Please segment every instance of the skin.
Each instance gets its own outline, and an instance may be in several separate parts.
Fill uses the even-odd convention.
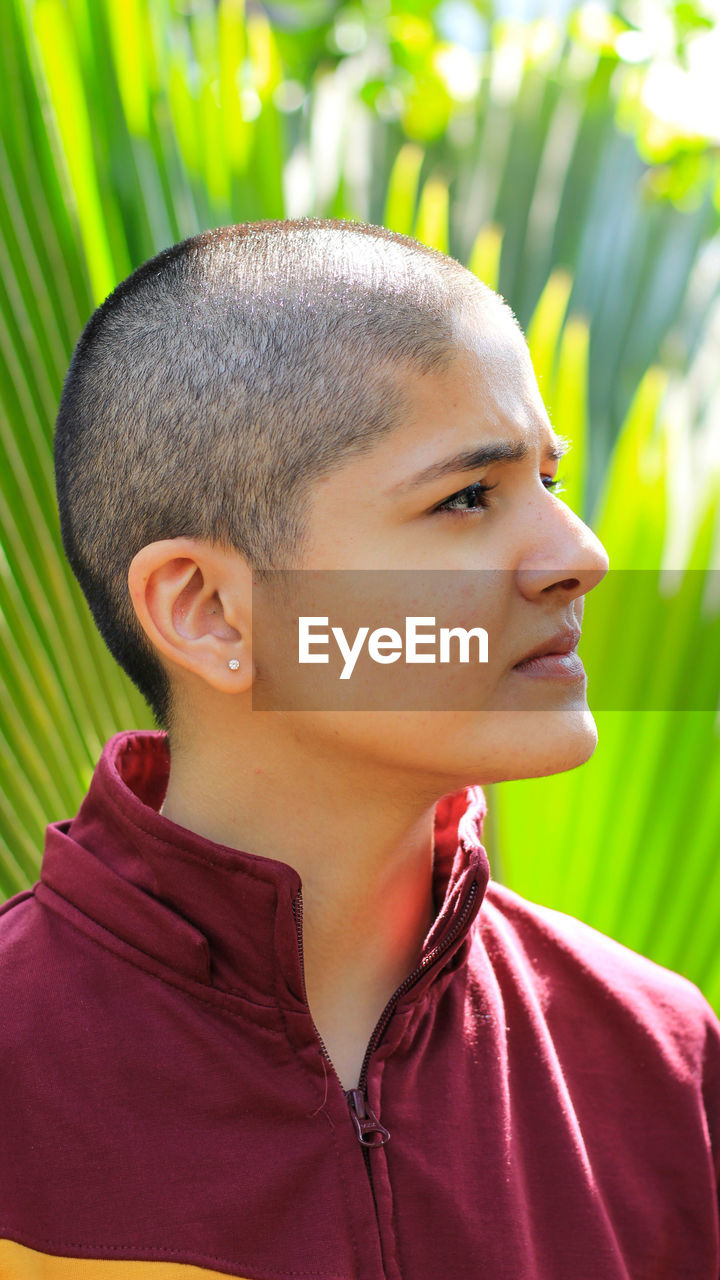
[[[491,642],[487,667],[462,670],[460,679],[473,682],[474,708],[411,710],[253,710],[253,689],[269,688],[275,707],[288,708],[297,694],[297,673],[263,630],[252,653],[253,572],[239,554],[187,538],[154,543],[138,552],[129,571],[129,586],[138,617],[170,675],[178,697],[169,785],[162,812],[170,820],[225,845],[290,863],[303,879],[306,984],[311,1012],[345,1090],[356,1086],[366,1044],[388,999],[416,964],[436,911],[432,898],[433,814],[438,798],[467,784],[552,774],[577,767],[590,757],[598,740],[583,681],[533,680],[512,669],[528,652],[564,627],[580,627],[585,597],[608,571],[608,557],[596,536],[547,486],[560,468],[547,452],[555,439],[521,333],[498,306],[496,314],[466,312],[458,322],[460,352],[442,373],[395,370],[408,402],[404,423],[365,455],[354,459],[314,485],[303,566],[316,570],[443,570],[443,620],[487,627]],[[345,592],[338,574],[337,613],[379,625],[397,617],[398,609],[431,614],[427,590],[421,600],[393,591],[392,575],[356,574],[362,590]],[[447,475],[410,488],[407,481],[441,458],[500,439],[527,443],[526,457]],[[438,505],[477,480],[495,486],[485,507],[438,511]],[[256,585],[256,597],[271,614],[276,602]],[[409,668],[415,684],[429,667]],[[402,662],[378,671],[399,673]]]

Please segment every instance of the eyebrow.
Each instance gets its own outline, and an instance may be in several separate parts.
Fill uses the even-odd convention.
[[[395,493],[404,492],[441,478],[448,474],[477,470],[494,463],[523,460],[530,453],[530,445],[525,441],[506,441],[494,441],[475,449],[466,449],[429,465],[410,479],[402,481],[390,490]],[[543,459],[558,461],[571,449],[571,440],[555,434],[543,449]]]

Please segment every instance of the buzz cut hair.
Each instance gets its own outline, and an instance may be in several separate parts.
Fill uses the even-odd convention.
[[[160,728],[171,729],[174,705],[170,678],[137,618],[128,588],[128,568],[140,548],[159,540],[186,536],[241,553],[258,577],[275,569],[301,567],[307,532],[308,494],[314,483],[352,457],[366,452],[403,421],[404,400],[393,371],[401,367],[423,373],[446,369],[459,349],[458,319],[467,304],[475,308],[491,300],[516,320],[508,304],[455,259],[386,228],[343,220],[310,218],[242,223],[200,233],[161,251],[122,281],[90,317],[76,345],[63,386],[54,435],[55,473],[63,547],[106,645],[147,701]]]

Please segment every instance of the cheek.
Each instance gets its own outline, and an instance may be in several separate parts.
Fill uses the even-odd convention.
[[[464,706],[481,709],[514,659],[517,643],[513,643],[511,602],[513,587],[512,574],[504,570],[455,570],[439,575],[435,594],[435,607],[438,623],[448,631],[445,653],[452,660],[445,670],[445,684],[451,701],[447,708],[460,709]],[[487,661],[479,663],[480,642],[473,634],[480,629],[487,635],[484,644]]]
[[[256,710],[319,711],[476,711],[493,705],[493,693],[518,652],[508,636],[512,579],[506,571],[472,570],[361,570],[355,571],[296,571],[283,598],[258,599],[253,608],[253,656],[257,673],[252,703]]]

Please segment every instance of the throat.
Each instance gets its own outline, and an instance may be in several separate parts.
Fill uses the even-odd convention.
[[[313,1022],[345,1091],[357,1088],[364,1058],[376,1027],[388,1003],[421,959],[423,946],[436,916],[430,862],[429,858],[423,875],[384,875],[383,894],[359,896],[355,886],[337,905],[323,884],[314,894],[312,883],[308,883],[300,923],[306,999]]]
[[[378,1019],[367,1023],[361,1029],[355,1026],[342,1027],[338,1025],[331,1028],[320,1026],[313,1016],[315,1025],[329,1055],[333,1067],[340,1080],[345,1092],[359,1087],[360,1075],[367,1047]]]
[[[313,1022],[345,1091],[359,1087],[359,1079],[366,1052],[376,1027],[386,1007],[415,965],[406,965],[391,974],[386,974],[384,982],[345,988],[342,999],[338,1002],[337,991],[330,993],[326,987],[315,990],[311,984],[307,992],[310,1011]]]

